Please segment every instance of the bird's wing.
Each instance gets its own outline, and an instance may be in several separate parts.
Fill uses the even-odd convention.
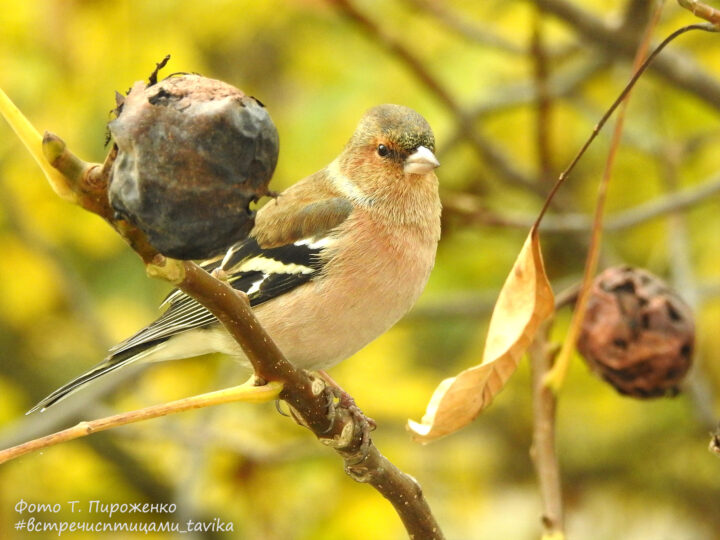
[[[353,209],[352,203],[346,197],[330,197],[319,200],[312,200],[312,193],[306,194],[307,186],[314,184],[299,183],[282,193],[275,202],[270,202],[259,212],[257,222],[252,234],[263,248],[268,248],[291,244],[300,240],[322,238],[331,230],[345,221]],[[224,266],[228,259],[226,255]]]
[[[290,196],[283,203],[293,202],[289,206],[298,209],[293,212],[279,205],[271,207],[272,211],[259,213],[256,228],[262,232],[263,226],[285,225],[273,234],[271,243],[267,235],[249,238],[233,246],[222,261],[215,260],[200,264],[209,272],[221,266],[233,288],[247,293],[252,307],[261,304],[288,292],[305,283],[321,272],[326,260],[322,253],[333,243],[332,231],[350,215],[352,208],[343,198],[330,198],[323,201],[304,204]],[[144,353],[175,335],[189,330],[207,327],[217,322],[214,316],[198,302],[176,289],[162,302],[169,307],[156,321],[111,349],[109,356],[91,370],[54,391],[28,412],[44,409],[59,401],[89,382],[143,357]]]
[[[261,304],[288,292],[310,280],[322,270],[325,260],[322,253],[333,241],[328,234],[348,216],[351,210],[343,203],[344,199],[330,199],[302,206],[293,216],[285,216],[286,229],[285,236],[276,235],[271,247],[261,247],[257,238],[251,237],[231,247],[222,261],[209,263],[203,267],[210,272],[219,266],[227,275],[228,281],[234,288],[247,294],[252,307]],[[156,321],[129,338],[110,349],[111,355],[124,357],[123,352],[144,350],[143,345],[151,346],[187,330],[206,327],[218,321],[203,305],[179,290],[173,290],[163,303],[169,307]]]

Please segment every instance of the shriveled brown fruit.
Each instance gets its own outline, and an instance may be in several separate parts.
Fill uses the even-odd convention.
[[[110,132],[118,148],[118,154],[113,166],[109,190],[110,203],[119,214],[142,230],[156,249],[167,256],[182,259],[203,259],[216,255],[248,234],[254,223],[254,213],[249,208],[250,203],[269,193],[267,186],[274,171],[278,155],[278,133],[263,104],[229,84],[197,75],[171,76],[150,86],[142,82],[135,83],[120,107],[118,117],[109,123]]]
[[[691,310],[684,301],[659,278],[643,269],[621,266],[607,269],[595,278],[577,347],[589,366],[622,394],[640,398],[656,397],[676,394],[680,383],[691,365],[694,343],[694,324]]]

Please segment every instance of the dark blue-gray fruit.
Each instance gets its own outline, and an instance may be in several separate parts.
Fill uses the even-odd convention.
[[[113,165],[109,191],[110,202],[115,211],[143,231],[153,246],[164,255],[181,259],[203,259],[219,254],[233,243],[247,236],[254,224],[254,213],[249,208],[250,203],[269,193],[267,186],[276,166],[278,154],[278,133],[263,104],[229,84],[197,75],[172,76],[149,87],[140,81],[134,85],[120,107],[118,117],[109,123],[110,132],[118,148],[118,155]]]

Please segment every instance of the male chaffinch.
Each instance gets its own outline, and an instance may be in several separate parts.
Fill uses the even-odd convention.
[[[250,237],[230,247],[223,260],[203,264],[208,271],[220,268],[234,288],[246,292],[258,319],[291,363],[305,369],[325,369],[347,358],[393,326],[412,306],[425,286],[434,262],[440,231],[440,205],[433,132],[425,119],[412,109],[397,105],[381,105],[368,110],[341,154],[328,166],[293,185],[259,210]],[[136,361],[164,361],[220,351],[247,363],[241,348],[212,314],[196,301],[176,289],[163,303],[170,306],[156,321],[111,349],[109,356],[96,367],[48,395],[31,410],[45,409],[94,379]]]

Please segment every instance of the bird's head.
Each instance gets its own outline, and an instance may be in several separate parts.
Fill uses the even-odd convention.
[[[434,180],[434,169],[440,165],[434,154],[435,145],[433,132],[426,120],[418,113],[406,106],[386,104],[377,106],[366,112],[338,160],[339,172],[354,183],[358,189],[368,192],[371,197],[374,191],[382,191],[397,184],[413,184],[421,178],[431,174]]]

